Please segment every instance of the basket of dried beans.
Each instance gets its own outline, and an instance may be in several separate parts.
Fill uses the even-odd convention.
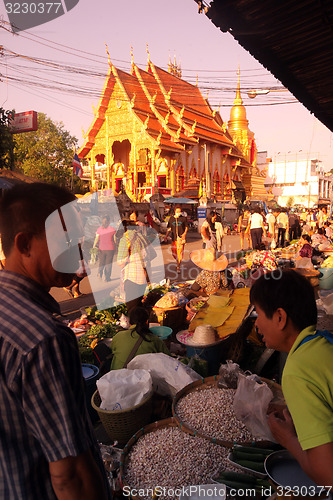
[[[233,402],[236,391],[235,389],[227,389],[218,387],[218,374],[192,383],[188,385],[178,392],[173,399],[172,410],[175,419],[181,429],[194,435],[202,437],[225,447],[232,448],[235,442],[243,444],[251,444],[255,441],[257,446],[267,447],[268,442],[255,439],[243,423],[237,419],[233,409]]]
[[[136,499],[151,498],[155,495],[160,499],[168,499],[179,498],[180,494],[184,487],[195,484],[199,485],[209,483],[213,475],[230,467],[228,460],[229,449],[211,442],[200,437],[195,437],[179,428],[174,418],[169,418],[148,425],[137,432],[129,441],[123,450],[120,467],[120,476],[123,492],[127,496],[131,491],[131,496]]]

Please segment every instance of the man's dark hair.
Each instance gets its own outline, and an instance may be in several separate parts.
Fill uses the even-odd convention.
[[[14,244],[16,235],[21,232],[29,233],[37,235],[42,235],[45,231],[45,221],[49,215],[62,206],[75,200],[75,195],[68,190],[55,185],[35,182],[28,184],[18,184],[11,189],[7,190],[0,201],[0,230],[2,246],[5,256],[8,256]]]
[[[267,317],[271,319],[275,311],[280,307],[287,313],[288,317],[300,331],[309,326],[317,324],[317,310],[313,287],[307,279],[294,270],[284,270],[278,269],[260,277],[252,286],[250,292],[250,300],[253,305],[258,305],[264,312]]]

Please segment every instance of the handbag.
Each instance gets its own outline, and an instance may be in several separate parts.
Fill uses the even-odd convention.
[[[183,235],[179,236],[178,231],[178,224],[176,224],[176,230],[177,238],[177,242],[176,240],[177,246],[178,248],[184,245],[185,245],[186,241],[184,236]]]

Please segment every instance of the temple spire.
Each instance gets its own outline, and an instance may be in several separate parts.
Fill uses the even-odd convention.
[[[237,75],[237,85],[236,96],[234,102],[235,105],[242,105],[243,103],[241,96],[240,87],[240,68],[238,64]]]
[[[146,71],[148,71],[150,66],[150,55],[148,43],[146,41],[147,60],[147,66]]]
[[[131,44],[131,74],[133,74],[134,70],[134,60],[133,47]]]
[[[105,41],[106,53],[107,53],[109,66],[111,67],[111,65],[112,65],[110,56],[107,43]]]
[[[237,75],[237,83],[236,96],[231,109],[230,115],[230,119],[228,122],[228,129],[232,136],[238,130],[248,130],[248,121],[246,115],[246,110],[241,97],[240,84],[240,69],[238,64]]]

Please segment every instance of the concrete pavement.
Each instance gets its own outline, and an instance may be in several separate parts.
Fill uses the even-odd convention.
[[[184,258],[180,268],[180,274],[176,273],[176,264],[171,252],[171,247],[170,243],[161,245],[164,262],[166,278],[172,281],[183,282],[189,280],[194,280],[200,271],[198,267],[192,263],[189,256],[192,251],[198,249],[202,249],[202,240],[200,235],[196,232],[189,232],[187,236],[187,242],[185,246]],[[76,299],[69,298],[67,293],[62,288],[51,288],[51,294],[60,304],[62,314],[70,319],[79,317],[81,313],[80,308],[92,305],[95,303],[91,288],[90,283],[88,278],[84,278],[80,284],[80,291],[86,295]],[[223,241],[223,252],[231,263],[235,262],[237,253],[240,251],[240,239],[237,234],[224,236]],[[103,289],[107,290],[107,285],[100,281],[99,286]]]

